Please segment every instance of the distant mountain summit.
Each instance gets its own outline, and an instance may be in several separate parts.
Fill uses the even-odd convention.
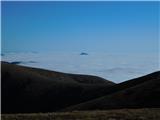
[[[20,64],[33,63],[38,63],[35,61],[12,61],[14,62],[10,62],[10,64],[20,65]]]
[[[1,56],[5,56],[5,54],[1,53]]]
[[[81,51],[80,55],[88,55],[88,53],[82,52]]]

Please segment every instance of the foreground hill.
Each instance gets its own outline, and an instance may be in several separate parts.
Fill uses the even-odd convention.
[[[81,75],[69,74],[52,71],[45,70],[26,67],[16,65],[5,62],[1,62],[2,73],[1,76],[2,81],[1,82],[2,94],[1,92],[2,98],[2,113],[20,113],[43,112],[51,112],[59,110],[63,108],[93,99],[101,96],[98,91],[101,91],[101,89],[107,88],[112,86],[116,84],[99,77],[86,75]]]
[[[160,71],[155,72],[141,77],[130,80],[117,84],[99,77],[87,75],[80,75],[70,74],[40,69],[20,66],[12,64],[5,62],[1,62],[2,73],[1,78],[2,76],[1,88],[2,94],[2,113],[21,113],[44,112],[64,111],[87,110],[104,110],[108,109],[131,108],[147,108],[145,107],[151,108],[160,107]]]
[[[146,107],[151,108],[156,107],[160,107],[160,71],[153,73],[142,77],[127,81],[113,86],[108,89],[104,89],[107,90],[104,92],[108,93],[108,94],[102,97],[77,105],[65,109],[66,111],[79,110],[101,110],[107,109],[130,108],[144,108]]]

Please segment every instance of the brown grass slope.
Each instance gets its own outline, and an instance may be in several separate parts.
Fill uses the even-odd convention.
[[[63,109],[67,111],[78,110],[96,110],[109,109],[128,108],[133,108],[156,107],[160,107],[160,71],[153,73],[139,78],[128,81],[121,83],[109,88],[107,92],[109,93],[105,96],[77,105],[65,109]]]
[[[135,78],[127,81],[121,82],[123,83],[116,84],[113,86],[111,86],[107,88],[100,89],[99,94],[101,94],[101,96],[106,95],[112,94],[118,91],[119,91],[132,87],[143,83],[154,79],[159,79],[160,72],[158,71],[141,77]]]
[[[65,112],[61,112],[43,113],[37,113],[19,114],[2,114],[1,117],[2,120],[160,120],[160,108],[147,108],[143,109],[122,109],[99,111],[83,111]]]
[[[2,69],[1,78],[1,84],[2,109],[2,113],[20,113],[43,112],[51,112],[59,110],[66,107],[84,102],[100,96],[97,91],[100,91],[101,89],[109,87],[115,85],[113,82],[111,82],[99,77],[86,75],[78,75],[62,73],[58,72],[39,69],[15,65],[5,62],[1,62],[1,71]]]

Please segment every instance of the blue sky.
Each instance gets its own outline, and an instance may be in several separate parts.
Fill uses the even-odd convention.
[[[46,2],[23,2],[18,2],[2,2],[2,52],[16,51],[21,52],[27,51],[48,52],[56,51],[67,52],[80,52],[84,51],[89,52],[96,52],[119,53],[158,53],[158,49],[159,33],[158,29],[159,25],[159,2],[58,2],[54,1]]]

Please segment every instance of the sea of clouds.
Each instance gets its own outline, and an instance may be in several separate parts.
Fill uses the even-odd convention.
[[[68,73],[83,74],[94,75],[99,76],[117,83],[144,75],[151,73],[155,71],[159,70],[159,62],[158,55],[154,54],[119,54],[99,53],[88,53],[88,55],[80,55],[80,53],[76,52],[50,52],[46,53],[28,52],[10,52],[8,53],[4,53],[2,57],[1,55],[1,59],[2,61],[13,62],[20,62],[20,65],[33,67],[40,68]]]

